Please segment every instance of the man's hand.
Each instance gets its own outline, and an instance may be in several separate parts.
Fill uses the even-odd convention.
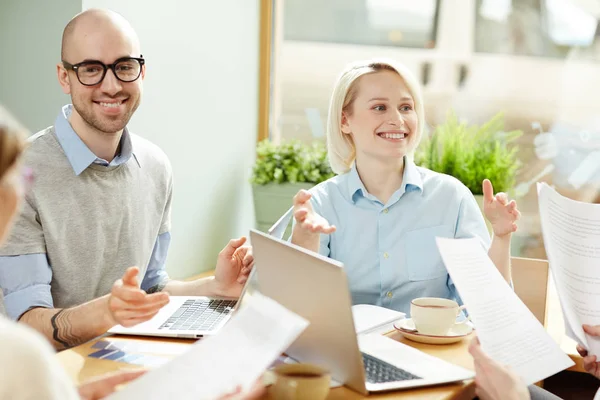
[[[520,213],[517,209],[517,203],[513,200],[509,202],[508,197],[505,193],[499,193],[494,196],[492,183],[487,179],[485,179],[482,184],[484,203],[484,214],[487,220],[491,223],[495,236],[501,237],[514,232],[517,230],[517,226],[516,222],[520,217]]]
[[[585,371],[600,379],[600,362],[597,361],[597,357],[594,355],[588,355],[588,351],[579,345],[577,345],[577,350],[579,354],[583,357],[584,367]],[[600,336],[600,325],[597,326],[583,325],[583,329],[588,335],[593,336]]]
[[[312,196],[308,191],[302,189],[295,195],[293,200],[294,212],[294,217],[296,221],[296,227],[294,234],[302,232],[308,234],[308,235],[316,233],[330,234],[336,230],[336,227],[329,224],[327,220],[321,216],[315,213],[311,204],[310,200]]]
[[[529,400],[530,396],[527,388],[520,378],[508,368],[502,366],[490,358],[481,348],[478,338],[474,338],[470,343],[469,350],[474,359],[476,376],[475,378],[476,390],[476,395],[483,400]]]
[[[161,308],[169,302],[169,295],[164,292],[149,294],[140,289],[137,277],[139,270],[137,267],[130,267],[126,271],[122,278],[116,281],[113,286],[108,301],[109,315],[115,324],[119,324],[125,327],[130,327],[149,320],[156,315]]]
[[[216,295],[227,297],[239,297],[245,283],[246,282],[254,264],[254,260],[250,246],[242,246],[246,241],[246,237],[242,237],[238,239],[232,239],[219,254],[215,271],[214,290]]]
[[[79,386],[78,391],[82,400],[95,400],[104,398],[113,393],[117,385],[128,383],[142,375],[147,371],[144,370],[135,371],[118,372],[89,381]]]

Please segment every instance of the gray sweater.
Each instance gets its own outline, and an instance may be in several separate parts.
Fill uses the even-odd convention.
[[[170,230],[170,206],[172,191],[172,176],[170,164],[165,154],[158,147],[136,135],[130,134],[134,155],[124,164],[111,167],[93,164],[76,176],[57,138],[53,126],[33,136],[23,162],[33,169],[35,177],[34,187],[27,195],[20,214],[6,243],[0,250],[0,256],[9,256],[40,253],[46,254],[52,270],[51,291],[55,308],[63,308],[80,304],[109,293],[114,282],[132,265],[140,268],[140,283],[145,273],[158,235]]]

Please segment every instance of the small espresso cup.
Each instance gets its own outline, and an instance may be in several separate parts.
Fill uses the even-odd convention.
[[[466,307],[460,306],[455,301],[443,298],[424,297],[412,300],[410,305],[411,317],[418,332],[427,335],[445,336],[456,323],[456,319],[461,310]]]
[[[275,367],[272,372],[274,373],[274,382],[269,388],[269,398],[273,399],[294,400],[322,400],[326,398],[330,389],[330,373],[325,369],[315,365],[303,363],[297,364],[282,364]]]

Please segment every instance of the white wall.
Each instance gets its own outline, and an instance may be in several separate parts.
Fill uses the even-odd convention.
[[[81,11],[81,0],[0,0],[0,103],[10,110],[30,131],[35,132],[52,125],[62,105],[68,101],[68,97],[62,93],[56,77],[56,65],[60,60],[60,47],[63,28],[73,15]]]
[[[130,124],[132,130],[159,145],[168,155],[173,166],[175,187],[173,208],[172,233],[173,238],[168,260],[168,271],[173,278],[182,278],[214,267],[217,254],[231,237],[244,234],[254,225],[251,190],[248,180],[255,153],[258,106],[259,0],[176,0],[158,2],[138,0],[83,0],[83,9],[94,7],[109,8],[122,14],[130,21],[140,36],[142,53],[147,60],[147,72],[142,103]]]

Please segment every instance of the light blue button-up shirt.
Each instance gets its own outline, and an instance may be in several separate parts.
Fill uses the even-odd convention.
[[[410,300],[419,297],[440,297],[454,299],[462,303],[454,285],[443,263],[435,241],[435,237],[464,238],[477,237],[487,252],[490,245],[490,237],[478,204],[469,190],[455,178],[418,167],[406,158],[402,186],[392,195],[387,204],[383,204],[366,190],[354,165],[348,173],[337,176],[311,189],[314,210],[338,228],[334,233],[320,236],[320,253],[343,263],[348,278],[353,304],[372,304],[397,310],[410,315]]]
[[[50,288],[50,283],[52,279],[52,269],[45,253],[0,257],[0,287],[3,291],[5,308],[8,315],[14,319],[18,319],[26,311],[34,307],[53,308],[53,303]],[[56,119],[54,127],[59,142],[74,171],[75,175],[79,175],[93,163],[107,166],[115,166],[126,163],[132,157],[137,160],[127,128],[124,129],[120,144],[120,152],[110,163],[96,156],[73,130],[68,119],[72,110],[72,105],[65,105]],[[164,284],[168,279],[165,264],[171,237],[170,232],[164,232],[157,237],[145,276],[141,284],[142,290],[147,290],[155,286]]]

